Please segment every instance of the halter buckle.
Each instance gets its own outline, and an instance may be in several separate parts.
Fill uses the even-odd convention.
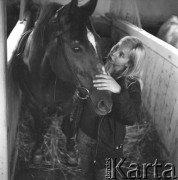
[[[76,91],[76,94],[78,98],[83,100],[89,98],[89,90],[87,88],[83,87],[78,87]]]

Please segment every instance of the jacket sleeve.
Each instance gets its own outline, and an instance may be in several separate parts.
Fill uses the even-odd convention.
[[[113,103],[113,108],[111,114],[111,116],[114,116],[114,119],[125,125],[132,125],[138,120],[140,112],[141,98],[141,90],[139,81],[135,81],[131,83],[128,88],[126,88],[122,85],[121,86],[122,89],[120,94],[114,94],[112,95]],[[119,81],[118,83],[120,84]],[[120,83],[122,84],[124,83]]]

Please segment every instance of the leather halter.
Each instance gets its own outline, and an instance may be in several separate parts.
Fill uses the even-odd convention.
[[[23,33],[21,38],[20,39],[19,44],[18,42],[17,52],[16,56],[21,56],[23,53],[24,52],[26,43],[28,38],[32,31],[33,30],[29,30]]]
[[[89,98],[89,94],[90,92],[87,88],[82,86],[80,81],[79,79],[73,70],[73,69],[67,56],[65,50],[62,40],[62,37],[61,37],[64,32],[61,31],[58,35],[60,42],[62,50],[63,55],[66,60],[65,63],[66,61],[67,66],[70,70],[75,78],[76,81],[75,82],[77,88],[76,89],[75,93],[74,93],[78,98],[83,100]],[[31,34],[32,30],[29,30],[24,33],[23,34],[20,40],[17,48],[16,55],[18,57],[22,56],[23,52],[24,52],[26,43],[30,34]],[[55,15],[57,19],[58,19],[59,12],[65,7],[63,5],[62,8],[61,8],[57,10]],[[23,85],[28,92],[28,93],[32,95],[32,93],[28,91],[30,90],[24,85]],[[58,21],[58,25],[60,29],[60,22]],[[55,100],[55,89],[54,91],[54,102]],[[55,85],[56,87],[56,82]]]
[[[79,79],[75,73],[72,67],[72,65],[71,65],[67,55],[65,51],[64,44],[62,41],[62,36],[63,32],[62,31],[58,34],[58,38],[59,38],[62,50],[62,52],[66,61],[65,61],[68,67],[74,76],[75,78],[75,83],[77,88],[76,89],[76,94],[79,99],[85,99],[89,98],[89,93],[90,93],[89,89],[88,89],[85,87],[83,87]],[[55,16],[56,19],[57,17],[57,23],[58,21],[59,30],[61,28],[63,24],[59,22],[61,21],[58,20],[59,12],[65,7],[63,6],[57,10]]]

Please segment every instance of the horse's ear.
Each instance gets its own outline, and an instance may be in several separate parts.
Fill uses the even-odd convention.
[[[70,10],[69,11],[70,15],[76,14],[75,13],[77,9],[78,1],[79,0],[72,0],[70,3]]]
[[[80,10],[81,9],[89,16],[91,16],[94,11],[96,7],[97,3],[98,0],[88,0],[90,1],[85,4],[86,5],[80,6]]]

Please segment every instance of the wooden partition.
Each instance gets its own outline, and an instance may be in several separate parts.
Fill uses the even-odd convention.
[[[6,60],[7,56],[6,51],[6,27],[6,1],[0,1],[0,106],[1,104],[0,113],[0,179],[3,180],[8,180],[8,162],[7,143],[7,105],[6,94],[7,96],[6,89],[7,91],[6,84]]]
[[[7,92],[6,90],[7,96],[7,117],[8,143],[8,161],[9,159],[8,166],[8,170],[9,170],[8,174],[8,178],[9,180],[13,180],[16,164],[18,150],[17,149],[17,131],[20,113],[21,103],[21,94],[19,90],[15,86],[15,84],[12,78],[11,72],[10,68],[7,68]],[[27,11],[27,3],[31,2],[28,0],[21,0],[20,16],[18,21],[9,36],[7,40],[7,67],[10,64],[14,53],[18,45],[20,39],[23,33],[26,29],[28,26],[30,19],[30,12],[26,13]]]
[[[133,35],[141,39],[145,46],[146,50],[146,57],[143,63],[143,77],[144,85],[142,97],[144,106],[145,106],[151,117],[153,122],[154,122],[163,144],[163,149],[166,159],[174,164],[176,168],[176,172],[178,173],[178,106],[178,50],[148,33],[145,31],[125,22],[117,20],[113,20],[113,24],[111,36],[114,44],[122,37],[126,35]],[[19,114],[20,101],[14,93],[13,91],[8,93],[8,104],[9,122],[8,131],[10,135],[8,143],[9,143],[9,155],[11,163],[11,178],[13,177],[13,173],[15,165],[15,159],[12,158],[15,152],[15,146],[16,148],[15,140],[16,130]],[[13,41],[13,43],[17,44],[19,38],[26,25],[18,24],[14,30],[14,32],[17,28],[17,26],[20,28],[18,38],[14,35],[10,36],[18,40]],[[3,172],[7,173],[5,168],[6,164],[1,166],[0,168],[4,168]],[[14,49],[10,50],[9,57],[11,57]],[[109,10],[108,5],[107,9],[99,12],[104,12]],[[43,3],[47,1],[38,0],[39,2]],[[11,82],[9,85],[10,86],[14,85]],[[2,134],[5,136],[6,131]],[[68,1],[61,0],[61,2]],[[1,158],[3,161],[7,160]],[[17,45],[12,45],[14,47]]]
[[[142,77],[144,82],[143,94],[142,95],[143,103],[150,115],[155,125],[161,140],[163,144],[163,151],[166,158],[168,162],[172,162],[176,168],[178,174],[178,49],[175,48],[143,30],[137,27],[125,22],[117,20],[113,20],[112,38],[115,42],[119,40],[122,36],[128,35],[132,35],[138,37],[143,42],[146,49],[146,57],[143,63],[143,73]]]

